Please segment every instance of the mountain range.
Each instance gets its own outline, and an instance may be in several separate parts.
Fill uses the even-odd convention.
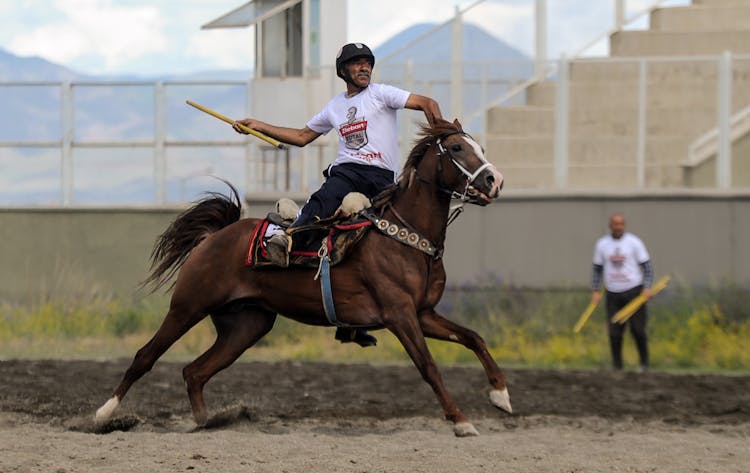
[[[451,25],[447,24],[439,28],[433,23],[421,23],[412,26],[396,34],[374,49],[375,54],[377,59],[393,63],[403,63],[409,60],[419,63],[438,63],[450,60],[452,33]],[[482,28],[467,22],[463,27],[462,48],[462,54],[464,62],[486,62],[490,61],[525,60],[529,59],[524,53],[492,35]]]
[[[206,80],[246,80],[252,75],[252,71],[244,70],[228,70],[200,71],[188,74],[161,76],[137,75],[130,74],[114,75],[93,75],[81,73],[64,66],[39,57],[24,57],[16,56],[0,47],[0,83],[7,82],[52,82],[75,81],[117,81],[144,80],[155,81],[176,80],[195,81]]]

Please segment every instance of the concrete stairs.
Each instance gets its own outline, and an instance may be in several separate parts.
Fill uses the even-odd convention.
[[[620,31],[611,36],[611,56],[608,60],[585,59],[571,61],[569,73],[569,114],[568,186],[577,189],[630,189],[638,186],[636,167],[639,103],[640,57],[650,57],[646,64],[645,184],[647,188],[683,187],[692,183],[683,170],[689,144],[699,136],[717,125],[718,60],[714,57],[728,50],[738,54],[750,54],[750,0],[695,0],[691,6],[656,9],[651,15],[651,28],[645,31]],[[503,169],[509,189],[554,188],[554,146],[556,81],[545,81],[531,86],[526,92],[526,105],[494,107],[487,112],[487,154]],[[740,110],[750,104],[750,60],[735,60],[733,71],[733,110]],[[693,56],[678,61],[674,56]]]

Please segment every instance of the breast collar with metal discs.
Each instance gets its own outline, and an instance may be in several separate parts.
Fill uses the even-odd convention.
[[[407,226],[395,223],[369,212],[365,212],[364,216],[373,223],[376,229],[387,236],[406,245],[410,246],[423,252],[436,259],[442,258],[442,251],[437,248],[432,242]]]

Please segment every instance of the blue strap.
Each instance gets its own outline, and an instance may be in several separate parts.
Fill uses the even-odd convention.
[[[330,261],[328,256],[321,258],[321,288],[322,298],[325,314],[330,323],[337,326],[340,325],[337,320],[334,305],[330,280]]]

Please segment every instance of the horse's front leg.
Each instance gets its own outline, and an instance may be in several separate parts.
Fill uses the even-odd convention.
[[[431,309],[419,313],[419,321],[425,336],[436,339],[458,343],[473,351],[483,366],[492,389],[489,394],[492,404],[509,413],[513,413],[504,376],[497,364],[490,354],[482,337],[475,332],[443,317]]]
[[[400,318],[394,322],[385,325],[399,340],[420,372],[424,380],[429,383],[436,395],[444,411],[445,418],[453,422],[455,435],[461,437],[478,435],[477,431],[460,409],[445,388],[444,383],[426,343],[424,336],[415,315]]]

